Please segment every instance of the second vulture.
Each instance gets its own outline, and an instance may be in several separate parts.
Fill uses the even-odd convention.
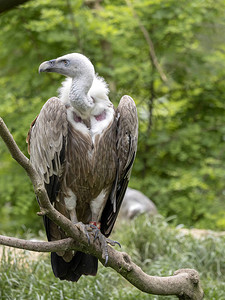
[[[82,222],[86,226],[93,224],[100,229],[100,234],[107,238],[113,229],[128,183],[137,148],[138,126],[137,112],[135,104],[131,97],[123,95],[116,110],[108,97],[108,88],[103,78],[96,75],[93,65],[87,57],[78,53],[71,53],[55,59],[43,62],[39,68],[39,72],[56,72],[68,77],[63,83],[59,91],[59,97],[50,98],[43,106],[38,116],[31,126],[28,136],[28,145],[30,153],[30,161],[44,182],[50,201],[55,208],[74,223]],[[51,253],[51,262],[54,275],[62,280],[77,281],[81,275],[96,275],[99,261],[94,256],[77,251],[62,251],[55,253]],[[62,239],[66,237],[65,232],[45,216],[44,221],[48,240],[53,241]]]

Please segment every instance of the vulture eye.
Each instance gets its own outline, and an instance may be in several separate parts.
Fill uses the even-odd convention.
[[[66,67],[69,66],[70,63],[69,60],[63,60],[63,63]]]

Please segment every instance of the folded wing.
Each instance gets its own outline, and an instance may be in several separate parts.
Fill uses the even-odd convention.
[[[120,101],[119,105],[116,111],[117,117],[117,168],[116,177],[113,184],[110,195],[108,199],[102,214],[101,221],[101,231],[107,238],[111,232],[119,212],[120,207],[129,182],[131,172],[137,149],[138,129],[138,120],[136,106],[132,98],[128,96],[123,96]]]
[[[30,161],[44,182],[51,203],[54,204],[56,200],[60,187],[60,181],[63,171],[63,165],[65,158],[65,150],[67,139],[67,125],[66,108],[58,98],[54,97],[49,99],[42,108],[38,116],[32,124],[28,136],[28,146],[30,153]],[[59,235],[60,239],[60,235],[57,231],[57,226],[46,217],[44,217],[44,221],[48,240],[54,240]]]

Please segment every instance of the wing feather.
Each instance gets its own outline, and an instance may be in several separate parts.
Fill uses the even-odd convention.
[[[64,105],[58,98],[54,97],[49,99],[42,108],[39,115],[34,123],[33,122],[28,137],[28,141],[30,152],[30,160],[32,164],[40,176],[46,184],[50,184],[50,177],[54,175],[59,177],[62,171],[62,164],[63,166],[62,158],[60,158],[61,153],[65,147],[67,132],[67,126],[66,109]]]
[[[108,237],[111,232],[119,212],[129,181],[131,172],[137,149],[138,129],[138,120],[136,106],[132,98],[128,96],[123,96],[120,101],[120,102],[116,111],[117,119],[117,171],[115,180],[113,184],[109,198],[107,201],[101,217],[101,230],[104,235]]]
[[[51,203],[55,202],[60,188],[60,178],[62,174],[65,157],[65,149],[67,141],[67,135],[68,127],[66,113],[66,107],[58,98],[54,97],[48,100],[41,109],[40,113],[31,126],[27,139],[29,152],[30,152],[30,159],[31,163],[36,170],[43,181]],[[61,234],[57,227],[44,215],[44,222],[48,239],[49,240],[60,238]]]

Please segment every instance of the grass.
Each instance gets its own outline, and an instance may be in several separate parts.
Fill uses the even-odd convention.
[[[225,248],[224,246],[225,238],[210,236],[200,240],[195,239],[191,236],[181,234],[179,230],[173,228],[163,219],[159,217],[152,219],[141,216],[127,224],[121,224],[117,228],[117,230],[113,237],[122,243],[122,250],[127,252],[138,265],[148,274],[164,276],[172,275],[175,270],[182,268],[195,268],[200,274],[202,284],[205,294],[205,299],[212,300],[225,300]],[[51,300],[55,299],[66,300],[74,299],[79,300],[99,300],[104,299],[115,300],[129,300],[138,299],[142,300],[149,299],[153,300],[170,299],[178,299],[173,296],[160,296],[148,295],[139,291],[133,287],[114,271],[109,268],[105,268],[100,265],[97,277],[84,276],[76,283],[61,281],[55,278],[51,269],[49,255],[43,254],[36,260],[31,258],[32,254],[25,251],[15,257],[12,250],[6,247],[2,256],[0,268],[0,299],[5,300],[21,300],[25,299],[40,300]]]

